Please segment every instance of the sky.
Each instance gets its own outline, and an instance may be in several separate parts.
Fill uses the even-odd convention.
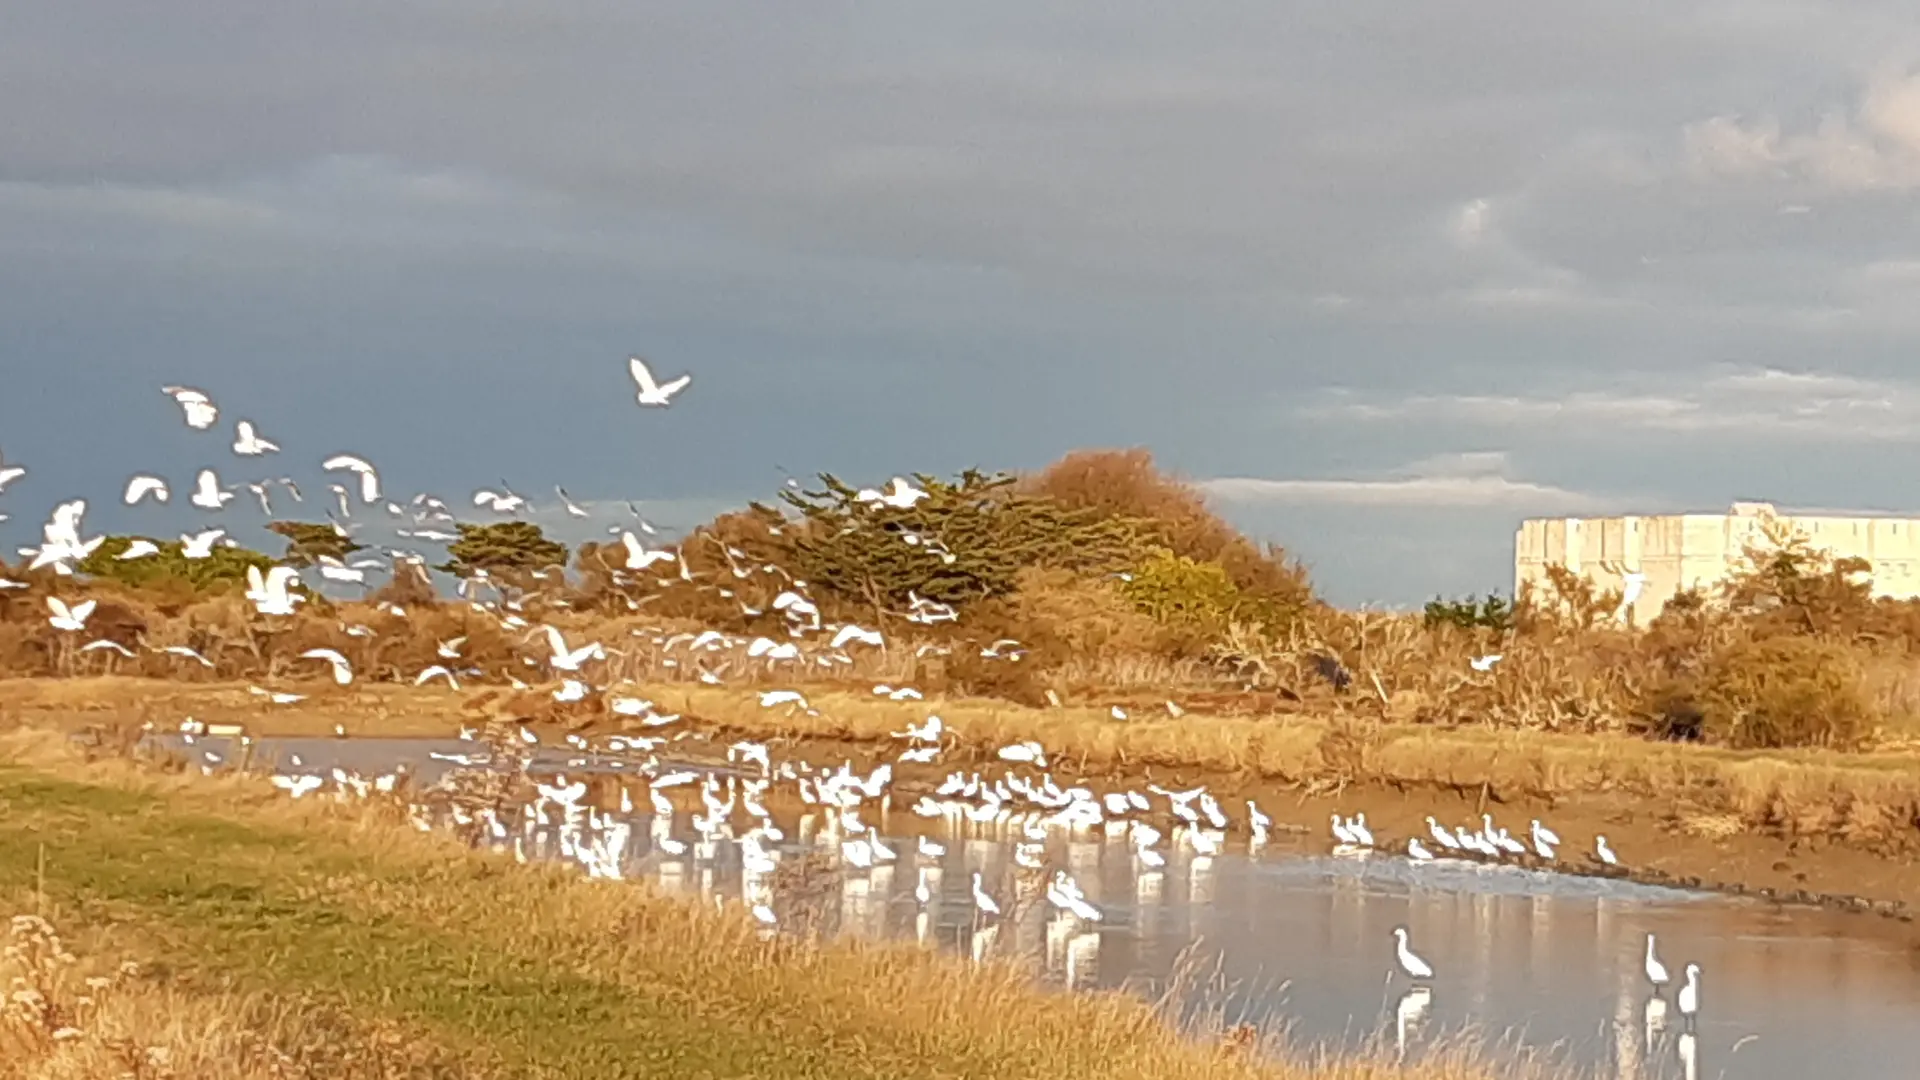
[[[1331,600],[1392,606],[1512,586],[1512,531],[1527,516],[1720,509],[1736,499],[1899,512],[1920,499],[1920,21],[1891,0],[1417,4],[1389,2],[1146,4],[556,0],[0,3],[0,456],[30,471],[0,494],[0,543],[28,545],[56,501],[85,495],[93,529],[227,527],[248,536],[263,520],[246,493],[217,516],[179,505],[198,468],[217,467],[224,482],[294,474],[317,502],[324,456],[352,451],[378,463],[390,494],[432,491],[453,502],[506,482],[567,540],[605,534],[635,502],[663,527],[683,527],[821,470],[873,486],[898,473],[1038,468],[1072,448],[1146,446],[1247,531],[1292,550]],[[694,382],[665,410],[635,404],[626,356]],[[224,409],[218,430],[191,432],[161,385],[204,388]],[[168,509],[118,505],[134,472],[158,472],[180,491]],[[262,460],[235,457],[230,422],[245,416],[284,449]],[[556,483],[595,514],[581,523],[557,508]]]

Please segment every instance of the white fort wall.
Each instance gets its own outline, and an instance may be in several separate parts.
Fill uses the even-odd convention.
[[[1574,518],[1528,519],[1521,524],[1515,537],[1515,588],[1548,589],[1548,567],[1558,564],[1592,582],[1599,591],[1622,588],[1626,572],[1645,574],[1640,594],[1628,617],[1634,625],[1645,626],[1679,592],[1696,587],[1710,590],[1741,562],[1747,545],[1765,543],[1763,524],[1769,518],[1838,558],[1857,557],[1870,563],[1873,595],[1896,598],[1920,597],[1920,518],[1885,516],[1780,515],[1767,503],[1735,503],[1726,513]]]

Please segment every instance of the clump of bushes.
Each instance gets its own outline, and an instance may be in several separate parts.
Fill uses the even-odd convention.
[[[1737,633],[1711,646],[1695,672],[1660,683],[1648,695],[1644,727],[1660,737],[1704,741],[1739,749],[1805,746],[1839,749],[1858,749],[1875,734],[1876,718],[1865,693],[1862,652],[1833,639],[1806,635]]]

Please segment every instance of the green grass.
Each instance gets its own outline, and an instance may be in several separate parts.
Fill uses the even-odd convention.
[[[262,989],[335,995],[350,1007],[417,1022],[455,1044],[490,1044],[515,1074],[532,1076],[763,1075],[881,1075],[838,1060],[845,1047],[784,1040],[667,984],[650,991],[581,973],[584,949],[549,955],[437,924],[448,913],[442,898],[505,872],[462,859],[424,870],[417,860],[372,856],[314,833],[180,812],[162,798],[47,778],[8,767],[0,770],[0,887],[39,890],[41,865],[48,899],[93,918],[139,927],[163,962],[231,976]],[[379,912],[351,899],[370,891],[417,889],[435,899]],[[482,932],[523,916],[460,904]],[[335,897],[311,886],[345,877]]]
[[[273,1020],[265,1026],[303,1040],[389,1039],[394,1067],[308,1070],[307,1077],[721,1078],[1085,1077],[1169,1080],[1480,1080],[1490,1071],[1470,1046],[1406,1070],[1375,1060],[1301,1061],[1257,1058],[1179,1036],[1131,996],[1044,992],[1014,965],[977,968],[910,946],[762,937],[744,914],[661,895],[640,884],[595,882],[560,867],[524,867],[409,828],[395,804],[341,806],[317,798],[291,802],[256,779],[155,773],[120,761],[83,762],[63,737],[17,732],[0,737],[0,898],[42,908],[63,929],[77,925],[167,980],[137,1013],[149,1027],[181,1014],[246,1026],[262,1001],[321,1012],[320,1020]],[[60,1080],[94,1074],[71,1067],[12,1072],[0,1061],[0,1080]],[[211,1080],[255,1080],[279,1073],[241,1066],[199,1073]],[[232,1044],[204,1033],[183,1036],[201,1049]]]

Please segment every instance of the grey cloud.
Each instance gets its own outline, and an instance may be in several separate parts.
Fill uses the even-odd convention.
[[[1524,188],[1539,160],[1628,118],[1651,145],[1671,143],[1684,123],[1717,113],[1736,87],[1756,96],[1782,64],[1853,62],[1915,36],[1888,8],[1717,3],[1680,10],[1646,1],[1585,10],[1510,3],[1461,14],[1368,3],[1313,13],[1248,3],[1212,6],[1206,19],[1072,5],[1021,5],[1018,21],[978,8],[962,21],[934,6],[787,8],[758,4],[695,16],[671,4],[573,3],[562,16],[522,4],[469,6],[334,4],[322,18],[221,4],[27,11],[0,54],[0,92],[36,104],[7,133],[9,173],[47,181],[117,174],[171,183],[284,173],[327,155],[372,155],[485,175],[599,204],[651,206],[718,220],[765,243],[831,252],[1010,268],[1062,284],[1310,297],[1332,293],[1399,297],[1468,289],[1436,220],[1450,204]],[[107,78],[51,60],[84,49]],[[182,24],[216,29],[182,38]]]
[[[1612,377],[1610,389],[1572,389],[1551,395],[1438,394],[1362,401],[1336,391],[1326,400],[1298,408],[1296,417],[1322,421],[1398,422],[1413,419],[1440,420],[1488,428],[1552,428],[1559,436],[1601,439],[1636,430],[1762,441],[1784,438],[1832,442],[1920,441],[1920,383],[1860,378],[1839,373],[1721,367],[1701,375],[1641,372],[1626,378]]]
[[[1274,479],[1227,477],[1206,480],[1199,485],[1207,494],[1228,502],[1322,504],[1361,507],[1451,509],[1468,508],[1522,509],[1530,514],[1597,513],[1619,506],[1634,505],[1641,500],[1579,492],[1555,485],[1510,477],[1507,454],[1497,451],[1478,451],[1429,457],[1383,476],[1367,478]]]
[[[681,498],[774,488],[771,465],[881,477],[918,468],[1033,467],[1078,443],[1151,443],[1161,459],[1216,483],[1221,503],[1353,583],[1395,595],[1505,578],[1494,554],[1512,515],[1626,492],[1718,504],[1738,486],[1865,502],[1889,481],[1872,455],[1920,420],[1909,368],[1920,334],[1912,189],[1919,28],[1907,3],[1759,0],[1591,5],[1210,4],[1200,13],[1155,5],[750,3],[720,8],[622,0],[349,0],[313,8],[217,1],[0,4],[0,351],[23,358],[0,405],[9,451],[48,460],[21,499],[123,478],[127,459],[179,446],[178,470],[199,464],[150,399],[159,380],[202,381],[296,447],[349,439],[414,483],[451,489],[477,475],[558,478],[580,493],[636,490]],[[617,365],[636,348],[699,372],[694,392],[669,415],[634,416]],[[1387,521],[1447,523],[1421,582],[1381,534]],[[1667,441],[1688,441],[1700,467],[1680,476],[1648,470]],[[1489,445],[1514,456],[1422,459],[1451,447]],[[1848,488],[1797,465],[1810,446]],[[79,433],[85,452],[44,450]]]

